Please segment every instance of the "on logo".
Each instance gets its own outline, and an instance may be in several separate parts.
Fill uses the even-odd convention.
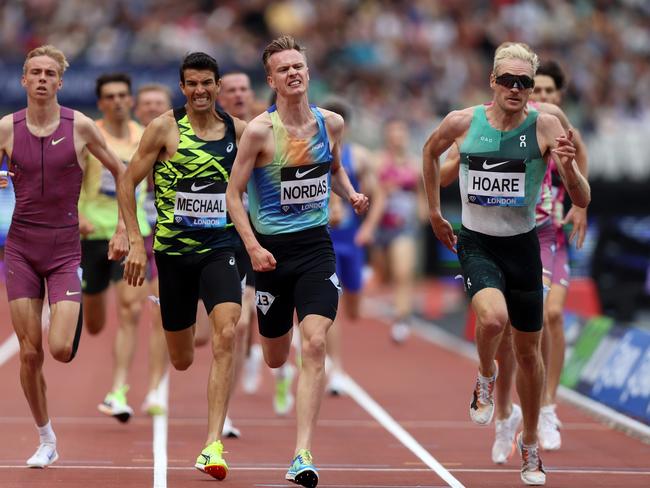
[[[526,135],[524,134],[519,137],[520,143],[520,148],[526,148]]]
[[[275,296],[267,292],[256,291],[256,304],[258,308],[265,316],[275,299]]]

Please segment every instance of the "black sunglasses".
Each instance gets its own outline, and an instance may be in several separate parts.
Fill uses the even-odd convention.
[[[496,83],[508,88],[527,89],[533,88],[535,84],[534,79],[528,76],[524,75],[514,75],[509,73],[505,73],[495,78]]]

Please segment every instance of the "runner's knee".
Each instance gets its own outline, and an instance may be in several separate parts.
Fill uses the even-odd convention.
[[[26,346],[22,345],[20,352],[20,360],[22,365],[32,368],[37,368],[41,367],[44,361],[44,354],[42,349],[39,350],[31,345]]]

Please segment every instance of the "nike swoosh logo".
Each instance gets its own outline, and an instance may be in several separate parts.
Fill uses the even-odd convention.
[[[198,186],[197,187],[195,183],[192,184],[191,189],[193,191],[199,191],[208,187],[214,184],[214,182],[211,182],[204,185]]]
[[[296,178],[301,178],[313,171],[317,169],[317,167],[314,167],[310,169],[303,172],[299,169],[296,171]]]
[[[510,160],[505,161],[497,163],[489,164],[488,164],[486,160],[485,160],[483,164],[483,169],[488,170],[510,162]]]
[[[53,139],[51,143],[53,147],[54,146],[55,146],[65,139],[65,136],[55,140]]]
[[[69,291],[71,290],[66,290],[66,296],[72,296],[77,295],[81,293],[80,291],[74,292]]]

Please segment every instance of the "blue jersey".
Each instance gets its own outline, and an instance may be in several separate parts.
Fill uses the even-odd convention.
[[[361,220],[349,202],[343,201],[343,217],[339,225],[330,227],[330,234],[335,246],[344,245],[354,245],[354,238],[360,226]],[[352,153],[352,147],[349,143],[342,146],[341,157],[341,163],[346,172],[355,191],[360,192],[360,187],[359,180],[354,165]]]

